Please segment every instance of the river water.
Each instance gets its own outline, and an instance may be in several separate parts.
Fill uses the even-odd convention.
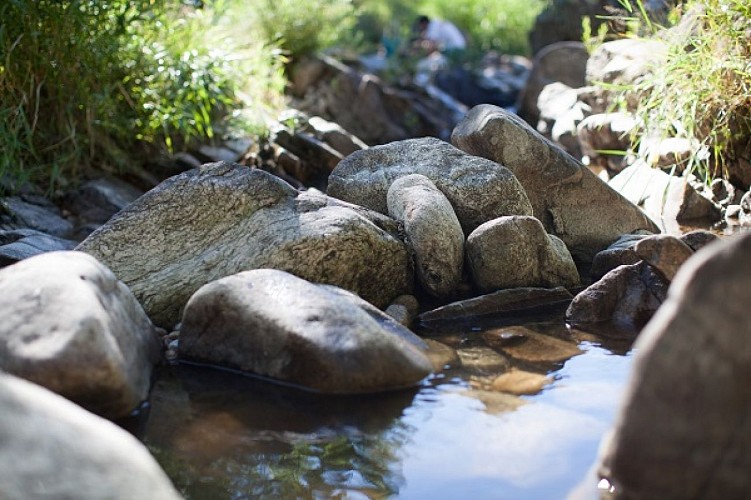
[[[428,379],[414,390],[358,397],[326,397],[252,378],[203,367],[179,365],[162,368],[152,392],[149,414],[139,434],[181,492],[189,499],[289,498],[540,499],[564,498],[585,476],[595,459],[600,439],[611,424],[631,366],[630,340],[601,337],[567,328],[560,312],[539,321],[486,321],[462,324],[436,331],[417,331],[459,351],[463,362],[451,361],[444,370]],[[548,375],[551,382],[538,394],[516,396],[492,390],[492,380],[510,368]]]

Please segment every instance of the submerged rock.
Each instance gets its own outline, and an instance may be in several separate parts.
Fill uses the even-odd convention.
[[[573,287],[579,285],[579,275],[570,253],[563,242],[555,236],[548,235],[540,222],[532,216],[506,216],[481,224],[467,239],[467,260],[474,282],[480,290],[487,292],[506,288],[529,287]]]
[[[89,255],[78,252],[53,252],[33,257],[0,270],[0,352],[0,369],[46,387],[92,411],[111,418],[124,417],[148,397],[152,367],[160,357],[161,347],[157,333],[131,292],[111,272]]]
[[[393,182],[400,177],[412,174],[421,174],[431,180],[450,202],[465,233],[469,233],[482,223],[504,215],[531,215],[531,206],[522,186],[509,170],[491,161],[468,154],[439,139],[423,138],[396,142],[356,152],[344,159],[330,175],[328,187],[328,195],[383,213],[387,213],[387,192]]]
[[[6,374],[0,374],[0,471],[0,497],[6,500],[59,499],[100,500],[152,499],[175,500],[182,498],[146,448],[135,437],[116,425],[92,414],[67,400],[39,386]]]
[[[490,330],[483,332],[482,337],[485,342],[493,348],[501,350],[512,358],[528,362],[560,362],[582,353],[582,352],[574,342],[570,342],[537,332],[529,328],[517,326]],[[513,337],[514,341],[508,341]]]
[[[383,216],[366,217],[366,210],[349,206],[321,195],[304,196],[283,181],[265,172],[228,163],[216,163],[170,178],[136,201],[87,238],[78,248],[98,258],[131,288],[155,324],[169,328],[177,322],[183,307],[192,294],[204,284],[241,271],[262,268],[282,269],[314,282],[333,284],[351,290],[380,307],[385,307],[394,297],[411,292],[413,278],[409,253],[397,235],[389,233]]]
[[[186,306],[182,322],[178,352],[180,359],[212,364],[253,373],[318,391],[330,393],[358,393],[382,391],[413,386],[430,373],[432,366],[425,354],[427,347],[421,339],[388,316],[355,295],[339,288],[313,284],[282,271],[262,269],[240,273],[208,284],[196,292]]]
[[[417,173],[400,178],[393,182],[387,193],[388,213],[394,218],[403,223],[407,239],[415,254],[417,279],[419,284],[431,295],[441,297],[452,294],[461,280],[464,260],[464,236],[462,228],[450,203],[428,178]]]
[[[532,395],[541,392],[545,386],[552,383],[552,378],[541,374],[515,369],[501,375],[492,382],[492,386],[493,390],[516,395]]]
[[[751,249],[751,233],[743,233],[699,252],[679,271],[670,288],[667,301],[641,333],[634,347],[635,354],[632,375],[612,435],[603,442],[599,472],[615,489],[614,498],[723,499],[746,497],[751,486],[748,470],[751,466],[751,428],[748,417],[751,397],[748,381],[751,377],[751,324],[748,320],[750,293],[751,267],[747,265]]]
[[[587,168],[534,130],[518,117],[500,108],[488,105],[480,105],[472,109],[452,133],[452,143],[468,153],[490,159],[511,170],[524,188],[533,208],[533,215],[541,221],[548,232],[561,238],[575,258],[590,262],[596,253],[605,248],[622,235],[640,230],[659,232],[657,227],[641,210],[599,179]]]

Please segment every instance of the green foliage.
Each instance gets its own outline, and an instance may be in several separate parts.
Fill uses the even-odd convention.
[[[637,113],[644,122],[647,131],[669,137],[683,137],[697,140],[709,154],[695,154],[687,166],[708,181],[714,176],[726,174],[727,163],[734,160],[740,148],[746,147],[751,137],[751,39],[748,21],[751,17],[751,4],[746,0],[694,0],[685,6],[687,13],[680,27],[663,36],[668,46],[667,62],[656,69],[644,82],[626,92],[637,92],[641,99]]]
[[[348,34],[355,20],[355,8],[350,0],[260,0],[249,15],[256,17],[255,27],[259,30],[265,40],[269,40],[279,45],[286,55],[293,59],[328,47]]]
[[[534,23],[535,18],[547,4],[549,0],[418,0],[409,3],[392,0],[361,0],[357,2],[359,18],[357,27],[365,31],[365,40],[378,41],[383,33],[395,33],[404,38],[408,37],[410,27],[419,14],[448,20],[456,24],[469,39],[470,49],[477,52],[495,50],[513,54],[529,54],[528,34]]]
[[[0,3],[0,79],[0,177],[6,185],[30,181],[56,189],[56,183],[75,178],[82,169],[91,165],[124,169],[138,165],[140,155],[185,147],[195,141],[212,139],[216,132],[216,123],[234,109],[248,106],[261,108],[278,105],[284,84],[281,55],[273,45],[257,39],[251,31],[234,29],[228,21],[247,16],[248,7],[241,0],[212,2],[198,10],[174,0],[10,0]]]
[[[450,20],[456,24],[467,36],[471,46],[482,51],[497,50],[512,54],[529,54],[528,35],[537,16],[547,4],[547,0],[423,0],[418,2],[419,10],[427,15]]]

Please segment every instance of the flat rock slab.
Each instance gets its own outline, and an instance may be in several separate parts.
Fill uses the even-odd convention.
[[[533,129],[516,115],[492,105],[480,105],[473,108],[457,126],[452,135],[452,143],[468,153],[490,159],[512,171],[524,188],[533,208],[533,215],[541,221],[548,232],[561,238],[576,258],[590,262],[596,253],[605,248],[622,235],[642,229],[657,233],[659,229],[641,210],[602,181],[579,162]]]
[[[257,374],[312,390],[329,393],[366,393],[403,388],[415,385],[432,371],[432,365],[426,354],[427,346],[422,340],[390,317],[350,292],[327,285],[316,285],[281,271],[262,269],[237,274],[205,285],[188,301],[182,323],[178,355],[183,360],[212,364]]]
[[[409,252],[398,236],[388,232],[382,216],[367,218],[365,209],[351,207],[321,195],[304,196],[287,183],[265,172],[229,163],[213,163],[170,178],[134,202],[87,238],[78,248],[98,258],[131,288],[153,321],[168,329],[178,322],[183,307],[193,293],[204,284],[241,271],[263,268],[281,269],[311,281],[336,285],[354,292],[379,307],[386,307],[395,296],[411,292],[413,277]]]
[[[505,215],[531,215],[532,208],[522,186],[509,170],[491,161],[468,154],[439,139],[431,138],[422,138],[400,141],[355,152],[343,160],[330,175],[327,193],[331,196],[387,214],[387,190],[397,178],[412,174],[420,174],[431,180],[450,202],[465,233],[468,234],[484,222]]]
[[[125,416],[147,398],[153,365],[159,360],[161,349],[158,336],[153,326],[132,294],[111,272],[89,255],[79,252],[53,252],[33,257],[0,270],[0,351],[0,369],[42,385],[96,413],[112,418]]]
[[[527,310],[549,307],[559,307],[563,304],[568,305],[573,298],[572,294],[564,287],[548,288],[535,288],[531,287],[501,290],[488,294],[461,301],[451,303],[433,310],[420,314],[419,319],[421,324],[428,325],[440,322],[463,321],[471,317],[489,315],[512,314]]]
[[[39,386],[7,374],[0,374],[0,465],[0,497],[6,500],[50,499],[111,500],[149,499],[177,500],[182,498],[144,445],[129,433],[118,426],[85,410],[65,399]]]

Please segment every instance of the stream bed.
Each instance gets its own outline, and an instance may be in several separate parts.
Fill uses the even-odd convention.
[[[414,390],[363,396],[321,396],[254,378],[203,367],[176,365],[160,368],[152,393],[148,413],[137,432],[186,499],[290,498],[429,498],[518,499],[563,498],[580,483],[594,462],[601,437],[611,424],[631,366],[630,340],[601,337],[567,328],[560,313],[539,322],[484,321],[420,333],[458,351],[462,361],[452,360],[443,371],[430,377]],[[497,376],[510,368],[548,375],[551,382],[536,395],[516,396],[488,389]]]

